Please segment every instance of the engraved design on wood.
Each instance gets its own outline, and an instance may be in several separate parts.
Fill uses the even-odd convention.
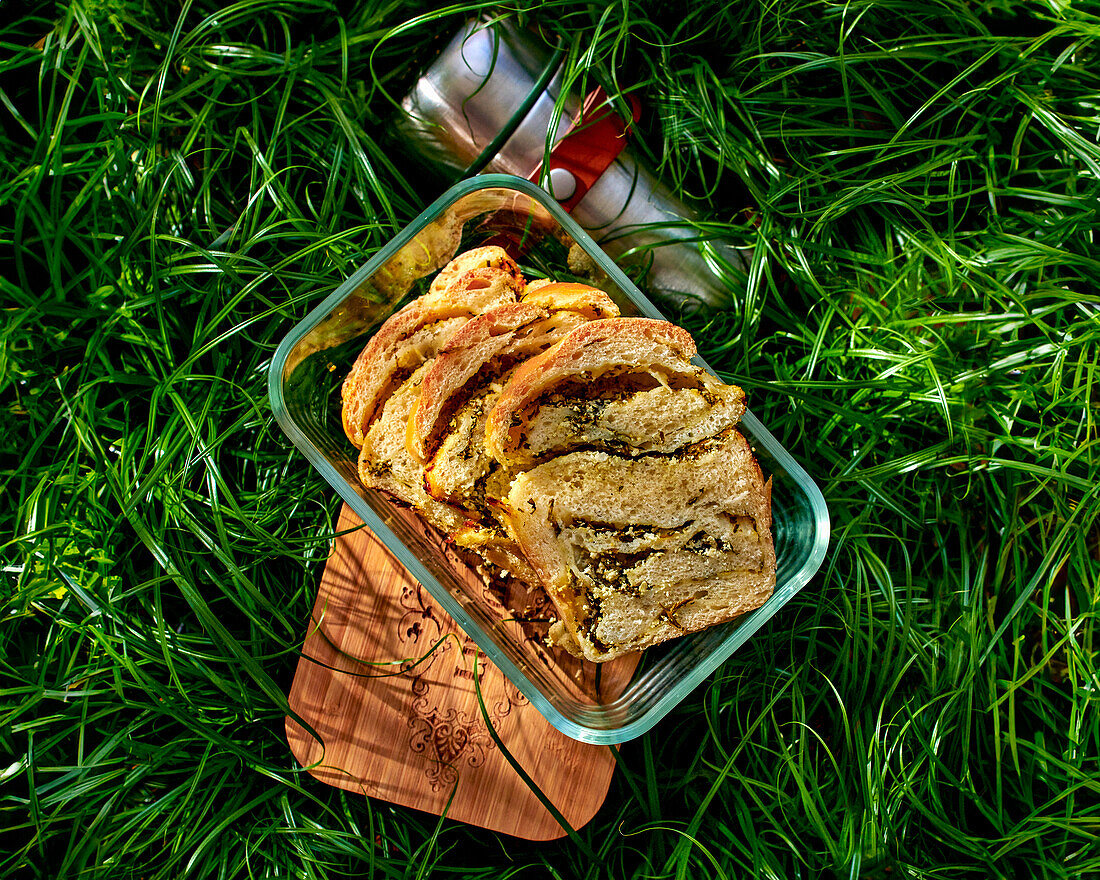
[[[447,661],[440,658],[448,657],[455,664],[450,676],[473,680],[472,659],[477,657],[479,678],[499,673],[477,653],[476,643],[464,634],[454,633],[461,641],[449,637],[440,642],[444,632],[434,608],[427,600],[419,584],[404,585],[399,602],[404,611],[398,625],[400,642],[413,649],[402,665],[402,672],[411,679],[412,700],[407,724],[412,731],[409,748],[429,761],[425,774],[433,791],[454,785],[458,778],[458,764],[477,767],[483,763],[488,752],[496,747],[479,713],[469,713],[452,706],[444,708],[431,695],[431,686],[425,675],[434,666],[446,676]],[[495,729],[514,707],[526,705],[527,701],[511,682],[505,680],[505,696],[486,710]]]
[[[483,762],[487,751],[493,748],[494,744],[478,718],[471,718],[464,712],[452,707],[442,711],[437,707],[433,707],[428,696],[429,685],[417,676],[412,683],[412,690],[415,697],[408,723],[413,730],[409,748],[415,753],[424,755],[431,761],[424,772],[433,791],[438,791],[442,786],[452,787],[459,778],[454,764],[463,759],[470,767],[477,767]]]
[[[412,582],[403,585],[399,601],[400,605],[404,610],[398,625],[398,636],[400,643],[413,649],[402,664],[401,671],[406,674],[413,672],[419,677],[428,669],[445,646],[441,646],[428,654],[432,647],[442,637],[442,630],[439,619],[431,606],[426,603],[419,583]]]

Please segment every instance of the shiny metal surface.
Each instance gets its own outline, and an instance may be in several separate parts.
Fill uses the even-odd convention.
[[[733,293],[726,282],[714,272],[696,238],[700,235],[690,224],[698,219],[697,212],[671,194],[652,173],[625,150],[573,210],[573,216],[616,261],[624,265],[649,263],[644,286],[667,299],[696,298],[712,306],[729,304]],[[710,248],[735,269],[743,269],[747,262],[746,255],[728,243],[710,242]]]
[[[554,126],[555,104],[561,90],[561,71],[556,71],[537,98],[530,93],[554,61],[554,51],[540,37],[505,20],[490,24],[472,21],[452,39],[402,103],[403,115],[397,124],[404,140],[427,162],[455,174],[462,174],[481,158],[484,171],[529,177],[543,160],[552,131],[555,145],[568,131],[581,106],[581,95],[566,95]],[[748,263],[743,251],[721,242],[708,242],[706,255],[691,225],[697,213],[676,197],[626,148],[576,206],[572,214],[614,259],[650,267],[642,282],[649,291],[668,300],[697,299],[716,308],[733,302],[734,294],[724,270],[715,271],[715,257],[737,271]],[[483,154],[503,130],[515,129],[490,157]],[[527,113],[516,114],[528,97],[534,98]],[[552,162],[543,177],[555,174]],[[556,193],[562,201],[570,194]]]
[[[448,44],[402,102],[403,116],[397,121],[399,132],[423,157],[462,174],[504,128],[516,124],[516,131],[485,170],[527,176],[542,154],[560,86],[560,76],[555,76],[523,119],[512,119],[517,109],[532,90],[554,55],[552,48],[533,35],[506,22],[486,23],[471,20]],[[573,116],[565,115],[558,124],[561,132],[567,131]]]
[[[561,88],[560,72],[552,79],[546,92],[541,95],[497,156],[491,160],[485,170],[497,173],[507,173],[528,178],[543,160],[554,115],[554,107]],[[555,130],[555,143],[565,135],[580,112],[581,102],[578,96],[569,93],[564,100],[564,111],[559,115]]]

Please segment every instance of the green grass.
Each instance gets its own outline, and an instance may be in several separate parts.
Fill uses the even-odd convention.
[[[246,0],[234,4],[78,0],[10,7],[0,28],[0,363],[4,604],[0,617],[0,877],[617,877],[1053,878],[1100,876],[1100,686],[1096,619],[1100,597],[1100,246],[1100,3],[1059,0],[824,2],[545,3],[521,12],[561,39],[577,88],[599,79],[615,94],[635,88],[647,106],[636,143],[675,189],[702,204],[708,228],[755,249],[734,310],[684,316],[709,360],[748,389],[754,410],[809,469],[826,494],[835,527],[824,569],[759,635],[648,735],[625,746],[606,806],[575,840],[532,845],[328,789],[297,768],[282,737],[285,700],[337,512],[337,500],[275,426],[265,395],[266,365],[285,331],[439,192],[411,167],[387,132],[394,102],[465,9],[394,2]]]

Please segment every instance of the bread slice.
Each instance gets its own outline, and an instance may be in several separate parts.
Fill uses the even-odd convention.
[[[587,322],[553,347],[523,363],[510,378],[487,419],[485,445],[489,455],[512,471],[530,467],[553,455],[580,448],[595,448],[631,456],[658,452],[669,453],[720,433],[738,422],[745,411],[744,392],[736,386],[727,385],[690,362],[696,351],[689,333],[665,321],[635,318],[611,318]]]
[[[545,586],[562,619],[551,638],[584,658],[600,662],[732,619],[763,604],[775,587],[775,558],[771,534],[770,489],[743,436],[732,428],[676,453],[623,457],[589,449],[561,455],[516,476],[501,511],[510,531]]]
[[[383,491],[417,509],[431,525],[449,535],[465,528],[470,518],[469,513],[460,507],[437,500],[424,492],[423,465],[408,453],[405,440],[407,423],[418,399],[423,378],[430,366],[430,361],[417,368],[385,401],[378,416],[367,431],[359,455],[358,465],[360,480],[365,486]]]
[[[469,250],[455,256],[447,265],[442,268],[430,284],[429,295],[437,294],[452,288],[461,276],[472,270],[494,269],[510,275],[519,285],[521,291],[525,283],[515,262],[501,246],[489,245]]]
[[[489,246],[461,254],[449,263],[433,281],[428,293],[412,301],[385,321],[361,352],[342,386],[342,420],[345,433],[355,446],[362,447],[366,434],[388,396],[421,364],[435,355],[462,323],[496,305],[516,301],[525,284],[517,266],[502,248]]]

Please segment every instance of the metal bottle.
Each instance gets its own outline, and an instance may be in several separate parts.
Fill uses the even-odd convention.
[[[562,94],[561,55],[537,36],[506,19],[487,23],[473,20],[457,33],[402,101],[398,127],[400,137],[425,161],[458,177],[489,170],[530,178],[543,166],[549,132],[552,144],[560,143],[582,114],[582,99],[574,93]],[[745,270],[746,254],[729,244],[711,239],[702,244],[692,224],[698,214],[670,192],[626,146],[572,207],[572,215],[616,261],[648,265],[644,283],[649,291],[667,300],[697,302],[716,308],[730,303],[735,293],[731,274]],[[561,202],[572,199],[577,182],[567,169],[555,167],[552,154],[548,171],[537,180]]]

